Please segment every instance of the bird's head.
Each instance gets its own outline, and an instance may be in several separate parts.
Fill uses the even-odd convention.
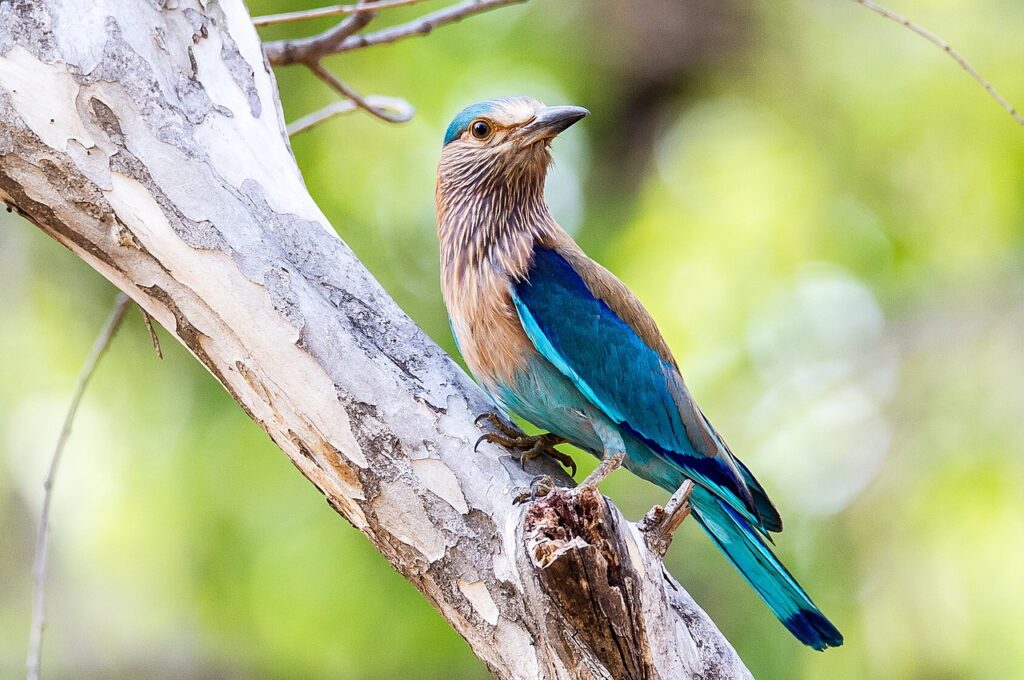
[[[470,106],[458,113],[447,128],[439,168],[439,191],[445,183],[452,189],[487,189],[472,183],[497,182],[513,182],[538,178],[542,184],[550,160],[549,145],[556,136],[589,113],[586,109],[574,106],[548,106],[530,97],[511,97],[484,101]]]

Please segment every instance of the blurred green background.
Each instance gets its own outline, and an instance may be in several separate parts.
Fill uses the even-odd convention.
[[[657,318],[705,411],[772,493],[788,524],[777,550],[846,636],[845,647],[818,655],[792,639],[691,522],[669,552],[669,568],[712,616],[758,678],[1024,678],[1024,156],[1024,131],[940,50],[851,2],[740,0],[535,0],[438,30],[431,36],[332,58],[329,66],[360,92],[405,96],[419,111],[410,125],[390,126],[360,114],[337,120],[294,139],[294,150],[310,189],[339,232],[411,316],[453,353],[439,290],[433,217],[433,176],[443,130],[458,108],[488,96],[519,94],[589,107],[594,114],[557,141],[549,196],[556,215],[592,254],[630,285]],[[137,313],[133,311],[87,395],[70,441],[55,500],[44,673],[47,678],[484,678],[487,673],[460,638],[354,529],[342,521],[203,369],[162,331],[166,360],[156,361]],[[0,256],[0,677],[20,677],[29,623],[32,551],[45,469],[75,377],[115,294],[109,283],[29,225],[3,213]],[[1024,3],[1014,0],[894,0],[894,5],[952,42],[1016,104],[1024,106]],[[306,71],[294,67],[277,73],[289,121],[333,100],[330,92]],[[666,494],[619,472],[603,489],[635,519]],[[378,18],[376,28],[441,5],[434,2]],[[252,14],[295,9],[307,3],[259,1]],[[265,30],[275,38],[328,26],[328,22]]]

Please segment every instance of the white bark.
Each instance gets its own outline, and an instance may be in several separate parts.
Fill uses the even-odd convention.
[[[274,80],[241,0],[165,2],[26,0],[0,5],[0,198],[97,269],[176,335],[265,430],[336,510],[364,534],[430,600],[495,674],[503,678],[651,677],[672,678],[735,678],[749,675],[728,643],[614,507],[597,494],[554,495],[531,506],[514,506],[511,497],[531,479],[503,450],[487,444],[475,455],[471,446],[481,433],[472,420],[489,407],[475,386],[399,309],[340,240],[309,195],[288,147]]]

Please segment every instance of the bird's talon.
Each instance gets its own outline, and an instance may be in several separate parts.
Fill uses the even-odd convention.
[[[514,458],[525,471],[526,463],[541,456],[546,455],[554,459],[565,468],[570,470],[573,477],[577,471],[576,463],[571,456],[555,449],[558,444],[566,443],[565,439],[554,434],[550,433],[534,436],[528,436],[502,422],[496,414],[488,412],[477,417],[475,422],[478,426],[481,421],[486,420],[502,433],[485,433],[478,438],[474,446],[474,452],[478,452],[479,445],[484,441],[500,445],[510,449],[519,450],[519,456]]]
[[[497,414],[492,412],[484,412],[476,417],[473,425],[480,426],[481,422],[485,421],[489,422],[492,426],[497,427],[501,424],[503,424]]]
[[[568,469],[571,477],[575,477],[577,470],[577,466],[574,459],[571,456],[552,447],[548,454],[550,455],[565,468]]]
[[[484,434],[477,439],[474,445],[473,449],[474,453],[478,453],[479,444],[488,439],[488,435]]]
[[[507,438],[495,433],[485,433],[479,437],[474,447],[475,453],[480,443],[484,441],[500,445],[507,448],[521,448],[521,441],[524,437]]]
[[[497,414],[493,412],[486,412],[481,414],[474,420],[474,424],[478,426],[485,421],[507,437],[512,438],[517,438],[522,437],[523,433],[517,428],[507,423]]]

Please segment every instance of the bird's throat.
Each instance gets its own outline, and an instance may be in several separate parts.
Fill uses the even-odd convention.
[[[442,276],[450,286],[462,285],[467,277],[484,272],[515,277],[525,272],[534,242],[547,240],[557,227],[544,200],[544,175],[529,176],[526,172],[510,178],[499,172],[489,176],[485,175],[472,183],[457,178],[449,179],[440,174],[437,189],[437,218],[441,255]]]

